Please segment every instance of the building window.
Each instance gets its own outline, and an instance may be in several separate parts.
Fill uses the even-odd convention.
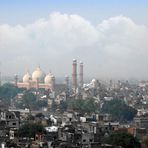
[[[12,125],[16,125],[16,123],[12,123]]]

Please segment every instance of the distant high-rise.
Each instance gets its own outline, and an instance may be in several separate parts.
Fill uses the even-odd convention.
[[[74,59],[73,62],[73,66],[72,79],[72,83],[74,91],[76,92],[77,86],[77,60]]]
[[[79,79],[79,83],[80,87],[83,87],[83,62],[80,62],[80,68]]]

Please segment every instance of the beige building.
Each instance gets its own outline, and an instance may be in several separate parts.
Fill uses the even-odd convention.
[[[48,73],[47,75],[42,71],[40,67],[37,67],[32,74],[31,76],[28,71],[23,77],[21,82],[18,82],[16,83],[17,87],[22,88],[30,89],[33,88],[37,89],[42,88],[47,90],[49,89],[54,91],[55,83],[55,78],[53,74],[52,73]]]

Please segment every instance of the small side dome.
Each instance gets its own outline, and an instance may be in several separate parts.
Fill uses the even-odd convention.
[[[46,76],[44,80],[44,83],[47,84],[51,84],[53,80],[54,76],[50,73],[47,75]]]
[[[96,83],[96,79],[92,79],[91,83],[92,81],[92,83]]]
[[[39,66],[32,74],[32,80],[36,81],[43,82],[45,75],[41,69],[40,68]]]
[[[29,73],[27,72],[23,77],[23,83],[28,83],[31,78]]]
[[[91,83],[93,87],[96,87],[97,85],[97,80],[96,79],[92,79]]]

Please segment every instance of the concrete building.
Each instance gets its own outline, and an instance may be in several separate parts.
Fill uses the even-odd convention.
[[[148,128],[148,116],[138,116],[140,117],[135,117],[134,120],[135,126],[139,128]]]

